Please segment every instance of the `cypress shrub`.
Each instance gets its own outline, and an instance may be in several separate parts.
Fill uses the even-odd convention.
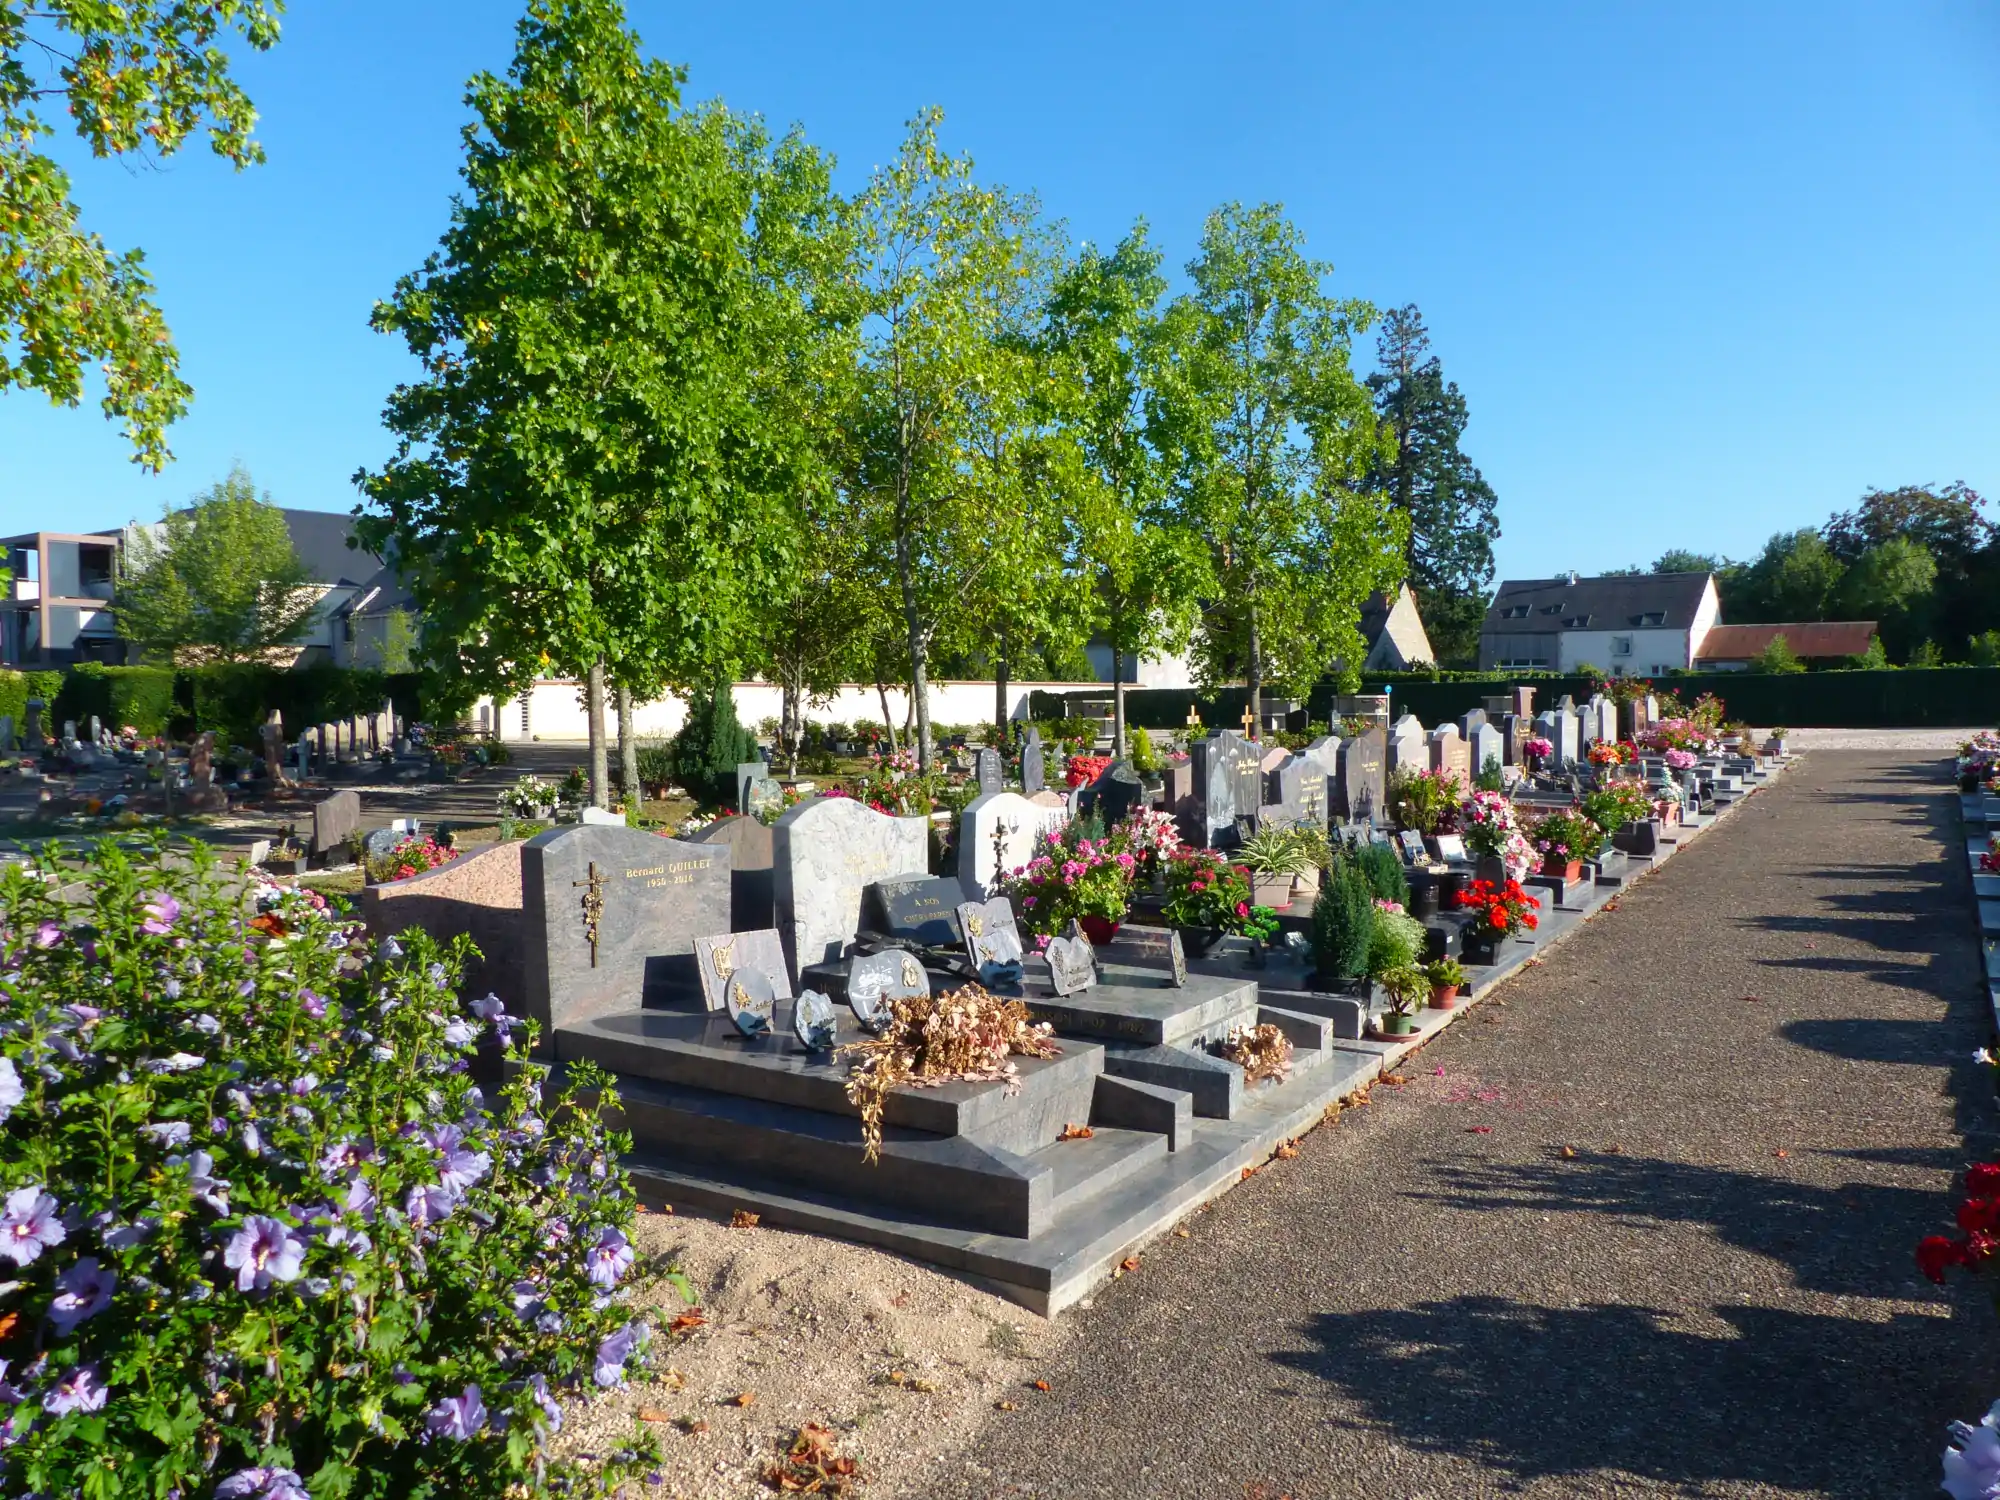
[[[1393,902],[1407,908],[1410,896],[1409,886],[1400,856],[1393,847],[1385,844],[1369,844],[1358,851],[1358,861],[1368,879],[1374,898]]]
[[[687,720],[674,741],[674,775],[682,787],[703,807],[733,807],[736,800],[735,767],[757,756],[756,739],[738,722],[730,684],[725,679],[710,689],[698,691],[691,698]]]
[[[1373,889],[1367,876],[1352,859],[1340,857],[1329,867],[1312,911],[1310,937],[1318,972],[1323,978],[1354,979],[1366,975],[1374,922]]]

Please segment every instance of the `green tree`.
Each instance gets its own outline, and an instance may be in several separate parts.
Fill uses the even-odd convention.
[[[229,662],[258,661],[294,641],[318,609],[322,591],[295,550],[283,513],[258,492],[249,474],[239,466],[182,510],[168,510],[158,529],[133,527],[117,585],[115,607],[120,634],[145,654],[163,659]]]
[[[1849,667],[1862,670],[1882,670],[1891,666],[1886,650],[1879,635],[1871,635],[1863,653],[1848,659]]]
[[[1194,655],[1197,672],[1211,688],[1241,669],[1255,714],[1267,680],[1302,693],[1341,662],[1352,674],[1365,654],[1358,613],[1371,592],[1396,586],[1403,572],[1408,523],[1366,479],[1387,459],[1390,437],[1351,366],[1351,337],[1369,326],[1374,310],[1364,301],[1332,298],[1323,288],[1331,268],[1303,256],[1300,236],[1277,207],[1229,205],[1210,214],[1189,274],[1194,288],[1170,304],[1162,325],[1148,424],[1172,466],[1175,511],[1183,526],[1206,541],[1214,583]]]
[[[1749,565],[1724,598],[1724,618],[1747,622],[1808,622],[1826,619],[1846,568],[1817,531],[1803,529],[1772,536],[1755,562]]]
[[[720,675],[690,696],[687,719],[673,741],[675,778],[703,808],[730,807],[740,814],[747,810],[737,806],[736,766],[757,757],[756,737],[740,724],[735,710],[732,682]]]
[[[1145,430],[1149,365],[1158,345],[1158,305],[1167,285],[1142,221],[1107,255],[1087,245],[1058,277],[1047,308],[1046,347],[1066,378],[1050,385],[1072,396],[1063,415],[1076,440],[1079,461],[1073,489],[1072,563],[1089,584],[1094,626],[1105,634],[1112,656],[1114,755],[1126,754],[1125,665],[1150,653],[1185,649],[1207,579],[1206,548],[1170,509],[1167,471]]]
[[[1690,572],[1721,573],[1730,566],[1727,560],[1717,555],[1700,553],[1684,549],[1669,549],[1656,560],[1648,571],[1657,574]]]
[[[1030,589],[1060,546],[1060,531],[1038,479],[1038,383],[1043,365],[1028,343],[1025,314],[1039,298],[1049,251],[1033,200],[976,183],[969,158],[948,156],[938,142],[939,111],[928,110],[913,120],[895,160],[875,172],[857,204],[860,245],[858,272],[867,318],[850,419],[852,519],[868,539],[878,593],[896,609],[914,710],[916,749],[925,770],[932,758],[928,690],[931,656],[942,635],[970,628],[969,606],[1004,580]]]
[[[183,0],[116,5],[90,0],[0,0],[0,388],[39,389],[58,405],[78,406],[91,364],[103,373],[102,413],[123,423],[137,463],[157,471],[169,459],[164,430],[183,414],[191,397],[140,251],[115,252],[82,224],[66,172],[37,145],[55,132],[47,105],[59,103],[95,156],[170,157],[205,125],[213,151],[240,169],[262,159],[262,148],[250,138],[256,111],[231,74],[220,36],[233,30],[257,51],[277,42],[279,0]]]
[[[1904,657],[1927,632],[1938,568],[1925,546],[1909,537],[1896,536],[1866,550],[1845,574],[1837,594],[1837,602],[1845,618],[1877,621],[1887,650]]]
[[[1869,489],[1855,509],[1835,515],[1821,531],[1830,549],[1847,564],[1857,563],[1867,551],[1899,538],[1920,545],[1942,569],[1961,569],[1967,560],[1996,541],[1996,527],[1983,515],[1984,498],[1962,482],[1941,486],[1904,486],[1888,491]]]
[[[1496,494],[1458,444],[1468,421],[1467,404],[1457,385],[1445,379],[1437,356],[1426,356],[1430,341],[1419,309],[1413,304],[1386,313],[1378,340],[1379,371],[1367,378],[1379,414],[1394,434],[1395,450],[1370,476],[1369,486],[1384,490],[1408,522],[1406,577],[1416,591],[1433,648],[1448,661],[1474,658],[1494,575],[1493,541],[1500,535]]]
[[[641,695],[698,683],[752,650],[753,620],[789,572],[792,529],[767,517],[794,489],[800,455],[785,405],[765,398],[781,375],[791,287],[758,263],[760,215],[786,211],[784,195],[760,196],[758,136],[721,109],[679,111],[680,71],[644,58],[616,0],[530,0],[507,79],[481,73],[470,84],[464,184],[439,250],[375,310],[375,327],[403,338],[424,374],[391,394],[384,417],[398,448],[383,468],[356,476],[374,512],[359,527],[377,551],[391,543],[426,619],[425,656],[488,691],[511,692],[545,668],[589,677],[592,797],[603,806],[609,781],[603,717],[607,682]]]
[[[1984,667],[2000,666],[2000,629],[1989,629],[1971,638],[1969,645],[1970,660],[1973,665]]]
[[[1792,674],[1804,672],[1807,668],[1792,649],[1787,638],[1783,633],[1778,633],[1752,661],[1750,669],[1756,672],[1771,674]]]

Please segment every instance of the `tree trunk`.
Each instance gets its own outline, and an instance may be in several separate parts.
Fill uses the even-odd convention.
[[[1113,680],[1113,758],[1123,759],[1126,754],[1126,728],[1123,672],[1124,656],[1123,649],[1114,643],[1111,648]]]
[[[620,770],[622,793],[628,811],[635,813],[640,809],[642,794],[639,782],[638,755],[632,695],[628,688],[621,686],[616,689],[616,705],[619,741]]]
[[[928,679],[925,653],[919,648],[913,662],[912,705],[915,717],[914,737],[916,741],[920,772],[928,773],[931,762],[931,736],[927,694]]]
[[[886,691],[886,686],[878,676],[876,683],[879,701],[882,709],[884,726],[889,742],[891,753],[897,752],[899,745],[898,736],[889,707]]]
[[[781,742],[788,753],[789,774],[796,779],[799,748],[802,735],[799,707],[800,697],[794,681],[787,674],[782,693],[780,733]]]
[[[1252,602],[1248,612],[1248,642],[1246,679],[1249,693],[1248,709],[1251,715],[1250,737],[1259,739],[1261,722],[1261,693],[1262,679],[1261,646],[1256,605]]]
[[[605,712],[606,682],[603,659],[599,658],[590,666],[587,682],[587,710],[589,745],[589,797],[592,807],[605,808],[608,804],[608,767]]]
[[[1008,688],[1010,682],[1006,635],[1003,630],[999,639],[999,648],[996,660],[995,691],[995,725],[997,736],[996,747],[1003,756],[1007,754],[1010,745],[1009,730],[1010,721]]]

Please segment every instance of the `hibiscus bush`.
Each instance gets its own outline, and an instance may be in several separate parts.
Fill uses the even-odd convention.
[[[419,935],[374,947],[340,914],[295,893],[247,890],[202,846],[129,855],[106,843],[89,856],[79,885],[74,854],[0,872],[0,1275],[0,1491],[11,1495],[269,1500],[601,1493],[645,1459],[636,1447],[593,1465],[544,1460],[543,1439],[561,1424],[560,1392],[618,1384],[648,1339],[623,1302],[634,1274],[632,1193],[598,1109],[613,1102],[603,1075],[578,1067],[558,1090],[525,1065],[491,1098],[473,1080],[478,1050],[510,1045],[525,1064],[526,1029],[489,996],[462,1014],[454,991],[469,944],[443,950]]]

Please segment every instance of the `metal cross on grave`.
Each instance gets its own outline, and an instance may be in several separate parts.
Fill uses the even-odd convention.
[[[601,920],[604,908],[603,891],[606,883],[593,860],[588,866],[588,879],[572,882],[572,886],[586,889],[581,904],[584,917],[584,931],[591,950],[591,968],[598,967],[598,952]]]

